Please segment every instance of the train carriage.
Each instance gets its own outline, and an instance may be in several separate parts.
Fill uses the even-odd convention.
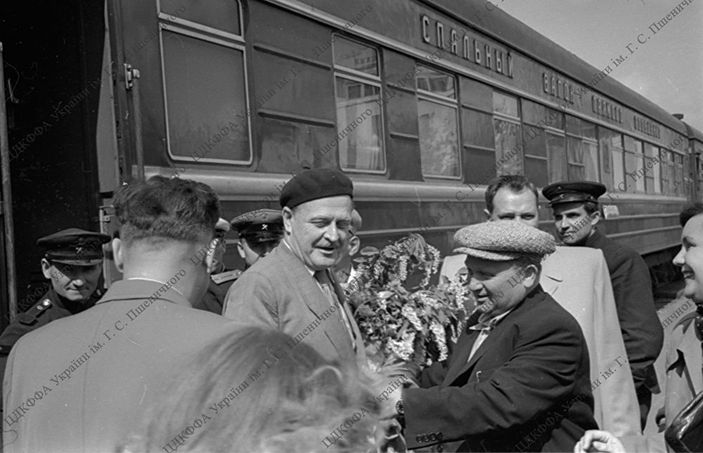
[[[225,218],[259,207],[276,207],[280,189],[291,174],[305,167],[336,167],[348,173],[355,182],[355,202],[364,219],[363,243],[377,245],[411,232],[419,232],[444,252],[449,252],[454,230],[483,218],[485,184],[497,174],[523,173],[540,186],[562,180],[586,179],[604,182],[609,191],[603,198],[605,233],[643,253],[658,282],[671,277],[663,269],[679,239],[678,213],[686,201],[700,196],[702,134],[606,75],[613,67],[596,69],[486,1],[414,0],[369,0],[350,2],[323,0],[115,0],[106,2],[49,2],[36,28],[64,19],[66,28],[49,27],[39,55],[22,53],[33,30],[22,25],[38,22],[32,13],[39,4],[4,6],[14,26],[0,35],[13,68],[6,85],[12,89],[8,103],[9,145],[9,173],[14,204],[5,210],[4,223],[17,226],[8,238],[22,254],[7,252],[3,283],[8,302],[0,309],[11,315],[41,282],[33,240],[61,226],[113,229],[109,206],[113,190],[122,182],[155,174],[186,176],[210,184],[221,195]],[[51,126],[30,144],[26,138],[45,122]],[[37,61],[37,81],[27,85],[27,73]],[[550,212],[542,206],[543,227],[551,230]],[[118,277],[108,265],[107,281]],[[38,176],[25,177],[38,166]],[[67,159],[79,168],[66,168]]]

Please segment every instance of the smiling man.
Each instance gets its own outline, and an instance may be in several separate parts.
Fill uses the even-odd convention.
[[[456,252],[466,254],[466,266],[470,275],[468,286],[478,302],[477,311],[469,317],[468,328],[462,333],[447,362],[438,363],[425,370],[421,377],[421,388],[409,388],[393,394],[398,414],[404,416],[408,448],[422,448],[441,443],[446,451],[570,451],[585,430],[595,428],[587,346],[577,321],[539,286],[542,259],[555,250],[554,240],[549,234],[519,222],[499,220],[465,227],[455,234]]]
[[[274,328],[292,336],[297,343],[303,341],[314,348],[326,359],[355,365],[363,353],[363,345],[359,330],[345,301],[344,295],[331,270],[348,250],[353,204],[353,186],[351,180],[340,171],[329,169],[314,169],[303,171],[288,181],[282,189],[280,197],[284,229],[284,239],[270,254],[260,259],[233,284],[226,297],[223,316],[250,325]]]
[[[20,337],[52,321],[78,313],[92,307],[101,296],[102,292],[98,285],[102,272],[103,244],[111,240],[108,235],[75,228],[70,228],[38,239],[36,244],[44,250],[44,256],[41,260],[41,266],[44,277],[51,282],[51,288],[31,307],[21,314],[0,334],[0,356],[6,356]]]

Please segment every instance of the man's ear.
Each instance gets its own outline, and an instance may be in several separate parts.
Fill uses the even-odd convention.
[[[42,258],[41,263],[42,272],[43,274],[46,279],[51,279],[52,275],[51,267],[52,268],[53,267],[51,263],[50,264],[46,258]]]
[[[591,221],[590,222],[592,226],[595,226],[599,221],[601,217],[600,211],[598,209],[589,216],[591,219]]]
[[[237,251],[240,257],[240,258],[245,259],[245,254],[244,247],[242,243],[242,241],[245,239],[239,239],[239,241],[236,245]]]
[[[284,230],[286,234],[290,235],[292,231],[292,227],[291,225],[292,221],[293,211],[292,209],[288,207],[284,207],[282,210],[282,214],[283,220]]]
[[[207,252],[204,257],[204,262],[207,268],[208,275],[212,272],[217,264],[217,260],[215,258],[216,250],[218,246],[219,238],[213,238],[208,245]]]
[[[119,238],[114,238],[111,243],[113,253],[113,257],[115,266],[119,272],[124,273],[123,266],[124,268],[124,245]]]
[[[349,245],[350,243],[349,250],[349,256],[351,257],[355,255],[359,251],[361,243],[359,237],[355,235],[354,235],[350,238]]]
[[[537,266],[533,264],[530,264],[522,269],[521,273],[522,275],[522,280],[523,284],[526,288],[530,288],[534,286],[538,282],[539,274],[539,270]]]

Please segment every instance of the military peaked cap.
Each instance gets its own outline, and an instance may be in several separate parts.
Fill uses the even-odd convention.
[[[238,233],[239,237],[258,242],[264,242],[280,240],[283,234],[283,222],[281,210],[265,209],[254,210],[240,215],[231,220],[232,228]]]
[[[110,240],[110,236],[100,233],[88,231],[76,228],[69,228],[41,238],[37,239],[37,245],[44,249],[46,259],[53,262],[76,265],[89,266],[100,264],[103,258],[103,250],[102,245]]]
[[[605,185],[597,182],[582,181],[576,182],[559,182],[548,185],[542,191],[543,195],[550,201],[549,205],[552,206],[559,204],[581,202],[593,202],[597,203],[599,197],[605,193],[606,189]]]

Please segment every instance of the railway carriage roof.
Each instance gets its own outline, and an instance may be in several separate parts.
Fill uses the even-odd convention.
[[[703,143],[703,132],[695,128],[689,124],[685,122],[684,123],[688,131],[688,137],[695,140]]]
[[[424,0],[428,3],[530,57],[588,86],[593,77],[601,71],[594,67],[525,24],[496,7],[490,10],[486,8],[486,0],[457,1],[453,0]],[[687,133],[685,126],[665,110],[629,88],[610,77],[604,77],[593,89],[683,134]]]

